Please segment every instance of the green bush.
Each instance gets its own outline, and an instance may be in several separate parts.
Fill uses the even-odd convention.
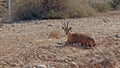
[[[103,2],[99,3],[94,4],[93,8],[94,7],[98,12],[106,12],[112,9],[111,8],[111,7],[109,3],[107,2]]]

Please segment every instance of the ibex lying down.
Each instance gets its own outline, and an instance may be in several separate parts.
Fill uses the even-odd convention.
[[[81,43],[81,45],[86,45],[88,47],[94,47],[96,45],[94,40],[91,36],[90,38],[90,35],[86,34],[75,33],[71,34],[70,31],[72,28],[70,27],[69,29],[68,26],[69,22],[68,21],[66,25],[64,22],[64,28],[62,25],[62,30],[63,28],[68,38],[67,42],[70,43]]]

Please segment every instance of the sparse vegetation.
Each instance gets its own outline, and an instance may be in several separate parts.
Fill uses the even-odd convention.
[[[41,6],[39,8],[38,5],[35,5],[34,1],[38,1],[36,0],[13,0],[12,5],[13,3],[12,7],[13,5],[12,9],[13,7],[13,19],[16,20],[24,20],[39,19],[56,19],[71,18],[77,18],[86,17],[95,16],[97,12],[106,12],[112,9],[112,8],[117,9],[119,8],[120,4],[120,0],[114,0],[110,2],[101,2],[95,3],[95,4],[91,6],[90,4],[86,2],[82,2],[79,0],[64,0],[66,1],[60,0],[48,0],[50,1],[45,0],[47,2],[43,2],[39,5]],[[43,0],[41,0],[43,1],[45,1]],[[38,4],[37,2],[36,4]]]
[[[40,14],[38,13],[37,13],[36,9],[35,9],[33,4],[31,0],[30,1],[26,0],[20,0],[14,3],[15,7],[13,7],[14,11],[13,15],[14,13],[14,20],[28,20],[38,18],[36,17]],[[18,4],[20,5],[17,5]]]
[[[86,17],[93,16],[95,15],[95,11],[94,10],[89,4],[85,4],[84,2],[84,4],[78,0],[73,0],[75,1],[71,0],[64,0],[66,1],[60,0],[52,0],[49,2],[48,2],[44,4],[46,5],[42,4],[45,5],[40,8],[42,9],[34,8],[34,5],[32,4],[32,0],[30,1],[24,0],[20,0],[22,1],[18,1],[15,3],[20,5],[15,5],[17,6],[13,7],[15,12],[14,13],[14,19],[17,20],[22,20],[37,19],[35,18],[40,19],[38,18],[45,19],[49,19],[47,18],[53,19],[60,18],[58,19],[63,18],[73,18],[80,17],[78,18],[82,17]]]
[[[95,9],[96,10],[99,12],[106,12],[112,9],[111,8],[111,7],[109,3],[107,2],[103,3],[97,3],[93,5],[95,6],[93,6]]]
[[[95,13],[93,9],[90,5],[84,3],[83,5],[82,2],[81,2],[78,0],[72,1],[74,0],[65,0],[67,1],[59,0],[51,0],[51,3],[47,4],[49,5],[48,8],[50,10],[45,10],[48,11],[45,17],[45,18],[49,17],[47,18],[71,18],[80,17],[84,17],[93,16]]]
[[[112,8],[115,9],[120,9],[120,0],[112,0],[111,3]]]

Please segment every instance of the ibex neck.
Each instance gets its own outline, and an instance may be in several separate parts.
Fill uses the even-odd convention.
[[[70,32],[66,35],[71,36],[72,34]]]
[[[68,41],[71,41],[72,39],[72,34],[69,32],[67,36],[68,37]]]

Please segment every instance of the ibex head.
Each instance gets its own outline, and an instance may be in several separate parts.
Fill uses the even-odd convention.
[[[71,29],[72,29],[72,27],[68,27],[69,22],[65,23],[64,22],[64,26],[62,26],[62,30],[63,28],[67,36],[69,34]]]

